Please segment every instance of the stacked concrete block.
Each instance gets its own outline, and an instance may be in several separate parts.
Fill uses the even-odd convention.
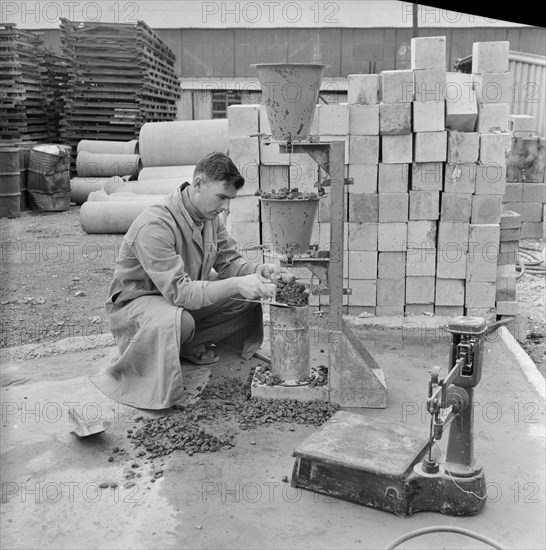
[[[260,165],[289,166],[289,155],[285,153],[280,153],[279,144],[271,142],[271,129],[269,123],[265,106],[261,105],[259,107],[259,133],[263,134],[260,138],[259,144],[260,156]]]
[[[347,136],[349,132],[349,109],[347,103],[341,103],[337,104],[320,105],[318,109],[318,133],[321,135],[342,136]]]
[[[285,165],[274,165],[260,164],[260,189],[264,192],[270,192],[274,190],[279,190],[280,188],[287,187],[289,183],[290,171],[289,166]]]
[[[449,279],[460,280],[464,283],[466,279],[468,252],[469,228],[469,224],[461,222],[449,222],[441,221],[438,226],[437,263],[436,275],[437,279]],[[444,304],[439,305],[463,305],[461,304]]]
[[[288,168],[287,166],[289,178],[291,188],[296,188],[302,192],[317,192],[317,185],[319,178],[319,168],[316,162],[307,154],[289,154],[289,160],[290,164]]]
[[[415,191],[442,191],[443,187],[444,164],[440,162],[427,162],[425,163],[413,163],[411,169],[411,189]]]
[[[386,163],[381,163],[378,168],[378,191],[380,194],[403,193],[407,193],[409,189],[409,164],[405,163],[390,164]]]
[[[478,117],[476,129],[479,135],[479,158],[476,174],[476,191],[473,199],[471,223],[476,224],[500,224],[500,206],[505,191],[506,179],[506,159],[511,147],[511,135],[508,130],[510,91],[512,77],[509,71],[509,43],[504,41],[474,43],[472,67],[473,86],[478,104]]]
[[[474,132],[478,114],[478,110],[475,92],[473,86],[472,75],[463,73],[453,72],[447,72],[446,77],[446,86],[445,90],[446,112],[445,117],[446,128],[454,131],[467,132]]]
[[[435,265],[437,254],[436,244],[437,240],[437,225],[435,221],[424,220],[414,221],[409,220],[407,228],[406,277],[406,313],[413,314],[434,313],[436,278],[436,269]]]
[[[260,187],[260,147],[259,138],[255,135],[259,133],[260,123],[259,107],[255,105],[237,105],[228,107],[229,149],[229,155],[245,180],[245,185],[238,193],[237,197],[231,201],[229,214],[226,220],[228,229],[237,242],[241,253],[245,258],[250,254],[255,255],[254,261],[262,261],[262,254],[259,248],[261,242],[260,225],[259,200],[254,194]]]
[[[259,178],[260,172],[260,163],[259,142],[258,137],[247,137],[239,136],[233,137],[229,136],[229,155],[241,174],[245,179],[245,184],[239,192],[240,195],[254,195],[260,186],[260,182]]]
[[[495,304],[497,317],[512,316],[517,314],[516,282],[517,282],[516,268],[518,261],[518,256],[519,242],[521,230],[521,216],[515,212],[509,211],[504,211],[501,216],[500,229],[500,249],[497,263],[497,267]]]
[[[405,302],[405,286],[406,252],[395,252],[381,251],[378,255],[377,292],[377,315],[403,315]]]
[[[437,191],[425,191],[409,191],[409,220],[436,220],[439,218],[440,206],[440,193]]]
[[[379,170],[378,221],[378,263],[376,315],[381,316],[403,315],[405,303],[405,274],[407,239],[407,225],[409,213],[409,198],[407,177],[408,165],[403,163],[396,164],[380,164]]]
[[[468,260],[466,274],[467,287],[473,289],[466,303],[466,311],[468,315],[480,316],[489,319],[495,317],[495,292],[486,289],[492,284],[496,284],[497,272],[497,264],[499,255],[500,229],[500,224],[470,224]],[[478,298],[480,288],[483,292],[482,298]],[[482,283],[478,287],[474,283]],[[483,283],[490,283],[484,286]]]
[[[364,105],[356,104],[349,104],[349,133],[352,135],[379,135],[379,104],[368,104]]]
[[[446,38],[443,36],[411,38],[411,69],[418,70],[445,70],[446,66]]]
[[[431,132],[420,132],[414,134],[414,161],[419,163],[438,162],[445,162],[447,157],[447,132],[443,131],[435,131]]]
[[[245,179],[245,185],[239,194],[243,194],[247,195],[254,194],[259,187],[260,178],[259,169],[260,164],[259,141],[256,135],[259,131],[259,107],[256,105],[233,105],[228,108],[229,148],[229,155],[237,167],[241,174]]]
[[[512,310],[515,299],[515,266],[519,229],[503,226],[501,239],[501,210],[513,204],[524,205],[524,197],[541,207],[540,218],[536,207],[516,206],[528,219],[527,223],[541,223],[545,186],[541,182],[507,183],[506,155],[514,128],[529,132],[530,120],[509,115],[507,95],[510,83],[507,61],[507,43],[480,43],[475,45],[472,75],[446,72],[446,37],[422,37],[411,40],[411,70],[385,71],[379,75],[349,75],[347,104],[317,105],[310,133],[320,141],[345,141],[345,175],[351,181],[346,185],[344,227],[344,285],[352,290],[343,299],[344,311],[351,314],[400,315],[422,314],[495,316],[495,307],[501,316]],[[301,190],[314,190],[316,182],[325,176],[310,159],[298,154],[283,154],[263,138],[259,145],[261,190],[271,190],[290,185]],[[330,249],[331,218],[329,192],[326,187],[326,196],[321,202],[311,241],[323,249]],[[241,202],[235,206],[239,216],[251,217],[251,207]],[[264,112],[261,107],[258,112],[258,132],[271,134],[262,119]],[[310,303],[320,307],[328,305],[328,296],[315,296]]]
[[[444,98],[447,79],[447,74],[444,64],[444,69],[431,69],[415,70],[415,101],[425,103],[438,103],[444,107],[445,96]]]
[[[508,132],[509,104],[507,103],[478,103],[478,119],[476,127],[476,131],[481,134],[486,134],[494,132]]]
[[[380,76],[380,90],[381,102],[386,103],[406,103],[414,101],[415,95],[414,70],[388,70],[382,72]]]
[[[521,138],[525,138],[532,137],[536,135],[535,126],[535,119],[532,115],[516,114],[510,114],[508,120],[508,131],[512,133],[513,135]]]
[[[349,142],[348,177],[352,179],[352,185],[348,185],[348,233],[346,243],[349,269],[348,274],[351,292],[348,296],[348,312],[352,314],[367,313],[376,314],[378,243],[379,202],[378,185],[381,139],[380,134],[380,107],[379,103],[380,75],[348,75]]]
[[[520,215],[515,212],[509,211],[503,211],[501,216],[499,253],[497,260],[497,265],[515,265],[518,263],[519,246],[519,241],[521,237],[521,228],[522,224]]]
[[[546,164],[546,139],[537,137],[530,128],[534,128],[534,117],[527,117],[523,115],[510,115],[509,128],[513,128],[510,152],[507,156],[506,177],[506,188],[503,200],[503,208],[521,214],[521,239],[542,239],[546,238],[545,216],[546,190],[545,168]]]
[[[413,131],[417,133],[420,132],[435,132],[444,131],[445,125],[445,101],[443,100],[426,102],[416,101],[413,104]]]
[[[362,105],[377,104],[379,101],[379,75],[375,74],[350,74],[347,79],[348,87],[348,96],[347,98],[348,104],[358,104]]]

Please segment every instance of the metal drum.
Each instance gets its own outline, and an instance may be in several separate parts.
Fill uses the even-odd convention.
[[[19,147],[0,147],[0,217],[5,217],[12,218],[19,217],[21,213],[20,204],[21,191],[20,188],[20,158]]]

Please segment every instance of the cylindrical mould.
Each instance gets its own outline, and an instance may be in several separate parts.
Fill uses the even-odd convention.
[[[192,182],[195,165],[188,165],[184,166],[167,166],[147,167],[143,167],[138,174],[138,180],[140,181],[154,179],[176,179],[182,182],[187,181],[191,183]]]
[[[309,376],[310,370],[309,310],[309,306],[285,308],[272,305],[270,309],[270,334],[271,356],[271,373],[278,376],[286,382],[295,382]]]
[[[92,153],[83,151],[77,154],[76,164],[77,174],[80,177],[104,177],[134,175],[138,174],[140,156],[135,154],[118,154]]]
[[[78,154],[83,151],[98,154],[104,153],[109,154],[138,154],[138,140],[135,139],[127,142],[100,140],[82,140],[78,143],[77,150]]]
[[[108,200],[103,202],[86,201],[81,207],[80,212],[80,218],[82,229],[89,234],[125,234],[133,222],[146,208],[158,202],[157,196],[150,200],[140,200],[112,201]]]
[[[201,158],[212,152],[225,152],[228,147],[228,119],[212,119],[206,120],[156,122],[145,123],[140,130],[139,141],[139,146],[143,167],[166,166],[196,165]]]

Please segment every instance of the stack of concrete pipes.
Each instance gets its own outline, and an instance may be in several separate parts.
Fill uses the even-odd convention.
[[[192,180],[195,165],[203,156],[214,151],[227,152],[228,142],[228,119],[146,123],[140,131],[139,148],[139,164],[138,179],[133,181],[121,174],[113,174],[110,178],[89,177],[72,179],[72,200],[83,204],[80,213],[83,230],[88,233],[125,233],[136,218],[145,208],[162,200],[167,195],[175,191],[183,182]]]

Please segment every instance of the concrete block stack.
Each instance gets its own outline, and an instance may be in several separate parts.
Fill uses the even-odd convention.
[[[487,317],[495,317],[497,269],[500,253],[500,234],[501,206],[506,184],[506,155],[510,148],[511,135],[508,131],[509,102],[512,77],[508,70],[509,62],[508,57],[509,43],[504,41],[474,43],[472,63],[472,91],[476,99],[477,115],[474,132],[450,132],[450,150],[456,167],[449,172],[453,175],[457,169],[457,164],[464,160],[464,166],[470,173],[467,183],[472,200],[469,233],[469,245],[466,275],[465,314]],[[461,143],[469,146],[461,154]],[[455,178],[454,187],[458,184]],[[456,159],[460,153],[462,158]]]
[[[512,134],[511,150],[507,158],[507,176],[506,193],[503,200],[503,208],[519,213],[521,217],[521,239],[546,239],[545,216],[546,190],[545,177],[546,155],[546,141],[544,137],[539,137],[534,130],[534,117],[527,115],[509,115],[509,129]]]
[[[411,69],[348,76],[348,103],[317,106],[310,133],[322,141],[345,141],[345,175],[353,180],[345,189],[344,285],[352,290],[343,300],[348,314],[402,315],[431,314],[452,316],[464,314],[491,317],[510,314],[515,306],[515,272],[518,230],[506,215],[501,227],[501,206],[505,192],[514,191],[506,186],[506,155],[511,146],[511,126],[519,123],[509,115],[508,103],[511,78],[508,68],[508,42],[474,43],[472,74],[446,72],[446,37],[424,37],[411,40]],[[320,175],[317,165],[305,155],[283,154],[267,137],[249,138],[252,133],[272,135],[263,106],[230,106],[229,116],[240,135],[230,134],[230,147],[239,166],[258,163],[259,188],[266,192],[289,185],[304,190],[314,190]],[[322,249],[331,249],[329,195],[320,204],[312,241]],[[261,244],[270,243],[267,224],[261,225]],[[321,296],[310,301],[315,306],[327,305],[327,297]],[[248,125],[234,118],[242,113],[254,123]],[[256,214],[248,215],[244,222],[233,219],[232,223],[250,223]],[[308,270],[297,274],[304,281],[311,279]],[[529,186],[527,194],[540,192]]]
[[[512,316],[517,314],[516,285],[516,265],[518,261],[519,240],[521,235],[521,217],[518,213],[511,211],[503,211],[501,214],[500,231],[500,243],[497,264],[496,289],[496,314],[502,318],[504,316]]]

